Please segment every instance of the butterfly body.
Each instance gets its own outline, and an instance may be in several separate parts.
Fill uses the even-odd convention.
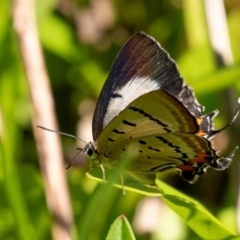
[[[215,111],[203,116],[203,108],[197,101],[191,88],[186,85],[179,73],[176,64],[154,39],[143,33],[137,33],[124,46],[117,57],[100,95],[96,108],[93,120],[93,137],[96,144],[88,143],[84,149],[87,157],[91,163],[91,167],[112,168],[119,167],[124,160],[129,159],[124,170],[142,183],[153,184],[157,174],[166,173],[177,173],[184,179],[191,183],[195,182],[209,167],[222,171],[230,165],[233,154],[226,158],[219,157],[210,140],[217,132],[213,128],[213,119],[218,112]],[[234,117],[229,126],[233,122],[238,113],[239,105]]]

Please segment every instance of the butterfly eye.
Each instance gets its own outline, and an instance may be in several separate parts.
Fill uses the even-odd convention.
[[[89,156],[92,156],[93,152],[93,149],[87,149],[85,153]]]
[[[84,148],[84,153],[89,157],[93,157],[94,153],[96,153],[96,151],[92,143],[90,141]]]

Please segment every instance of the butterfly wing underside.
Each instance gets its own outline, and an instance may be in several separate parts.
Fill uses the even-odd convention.
[[[200,129],[195,117],[189,112],[183,104],[166,92],[160,90],[156,90],[145,94],[132,102],[127,107],[104,128],[99,137],[97,144],[97,150],[100,157],[100,161],[104,166],[115,167],[116,159],[118,163],[126,158],[130,151],[135,156],[133,161],[130,162],[127,169],[133,175],[141,181],[153,185],[156,173],[169,171],[173,170],[181,175],[187,180],[191,182],[195,181],[197,176],[202,174],[207,166],[218,168],[217,161],[218,157],[210,142],[206,139],[197,135]]]
[[[142,32],[134,35],[123,47],[116,58],[98,99],[93,119],[93,138],[96,145],[96,150],[91,143],[85,149],[87,156],[101,167],[117,167],[125,159],[133,153],[135,157],[129,162],[127,171],[141,182],[153,184],[157,173],[173,171],[179,174],[190,183],[195,182],[199,176],[205,172],[207,167],[211,167],[217,170],[224,170],[230,165],[234,152],[227,158],[219,157],[210,140],[215,134],[232,124],[238,114],[240,106],[240,101],[233,118],[225,127],[219,130],[213,130],[213,118],[217,115],[217,110],[203,115],[204,107],[199,104],[191,88],[186,85],[179,72],[176,64],[156,40]]]

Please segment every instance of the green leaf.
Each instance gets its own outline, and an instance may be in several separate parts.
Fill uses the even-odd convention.
[[[16,59],[14,55],[9,50],[8,54],[13,58],[10,64],[6,64],[7,67],[12,67],[10,72],[6,70],[1,72],[0,77],[0,142],[0,181],[1,197],[0,208],[3,208],[6,216],[10,217],[8,219],[4,219],[5,229],[1,225],[0,233],[0,237],[6,238],[5,237],[11,230],[14,237],[23,240],[32,239],[39,239],[37,235],[31,219],[26,200],[26,194],[23,190],[19,174],[21,170],[16,160],[16,153],[20,151],[19,144],[21,140],[15,115],[18,104],[21,100],[19,96],[19,90],[21,71],[20,72],[16,66],[11,65]]]
[[[131,178],[124,178],[124,189],[127,190],[140,193],[141,194],[149,196],[161,196],[164,202],[178,215],[179,215],[190,228],[203,239],[240,239],[240,237],[235,233],[228,229],[206,209],[202,204],[172,187],[163,182],[158,179],[157,178],[156,183],[159,189],[152,187],[147,186],[142,184]],[[117,180],[116,176],[120,176],[113,170],[106,170],[106,180],[109,182],[114,182],[114,187],[122,188],[123,186],[120,180]],[[87,173],[87,176],[99,182],[103,182],[102,177],[102,172],[98,169],[91,169],[91,171]],[[115,179],[111,178],[115,175]]]
[[[74,34],[71,30],[66,22],[65,22],[60,18],[54,15],[48,14],[50,15],[46,15],[44,19],[40,22],[39,27],[39,34],[41,42],[46,49],[51,52],[62,58],[67,60],[69,62],[73,62],[81,58],[81,54],[76,46],[75,41]]]
[[[135,238],[135,237],[132,230],[130,225],[127,219],[124,215],[121,215],[115,220],[111,227],[107,236],[106,240],[134,240]]]
[[[123,189],[123,184],[124,186],[124,190],[128,190],[130,191],[139,193],[148,196],[156,197],[157,196],[161,196],[161,194],[158,189],[154,186],[150,186],[142,184],[136,180],[127,176],[124,175],[123,180],[124,178],[124,183],[121,182],[120,173],[118,170],[112,169],[114,170],[105,169],[106,181],[103,181],[103,179],[102,172],[98,169],[92,169],[86,173],[86,176],[98,182],[102,183],[107,182],[112,183],[115,187]],[[117,178],[113,179],[114,175]]]
[[[157,178],[156,183],[160,190],[161,189],[163,201],[184,220],[189,227],[203,239],[240,239],[240,238],[237,234],[233,232],[228,229],[220,222],[201,204],[195,200],[164,183]]]
[[[239,64],[234,66],[233,66],[222,69],[213,73],[213,74],[206,76],[200,81],[196,81],[194,84],[194,90],[199,94],[205,94],[209,92],[218,91],[222,90],[228,87],[230,87],[239,83],[240,73],[240,69]]]

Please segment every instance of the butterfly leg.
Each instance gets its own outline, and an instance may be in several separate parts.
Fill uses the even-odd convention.
[[[105,181],[106,180],[105,175],[105,170],[101,162],[100,161],[99,159],[99,165],[102,171],[103,177],[103,181]]]

